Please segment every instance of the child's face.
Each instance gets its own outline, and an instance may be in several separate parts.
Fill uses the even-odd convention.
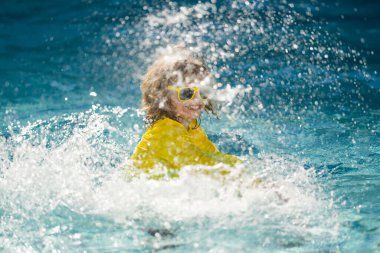
[[[196,92],[193,98],[188,100],[182,101],[178,100],[178,95],[176,91],[172,91],[170,97],[171,95],[171,100],[177,117],[189,122],[198,118],[202,112],[205,108],[205,100],[201,98],[199,92]],[[194,87],[194,85],[184,85],[187,87]]]

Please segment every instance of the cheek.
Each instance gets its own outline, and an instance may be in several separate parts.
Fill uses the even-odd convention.
[[[171,109],[175,111],[177,113],[183,110],[183,107],[182,102],[178,101],[178,99],[176,97],[172,98],[174,97],[170,98]]]

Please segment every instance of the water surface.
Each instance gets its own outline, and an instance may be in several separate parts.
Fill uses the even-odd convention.
[[[380,115],[379,4],[371,1],[337,1],[324,3],[312,1],[65,1],[2,1],[0,11],[0,208],[0,249],[5,252],[121,252],[377,252],[380,246],[379,221]],[[195,52],[203,55],[213,72],[220,91],[220,120],[203,114],[202,124],[209,136],[221,150],[241,157],[247,162],[225,181],[194,174],[185,169],[180,179],[160,182],[143,179],[127,182],[119,173],[145,130],[141,113],[139,82],[158,50],[182,41]],[[263,183],[258,185],[253,181],[262,177]]]

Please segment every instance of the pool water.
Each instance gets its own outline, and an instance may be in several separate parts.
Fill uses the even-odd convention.
[[[165,1],[21,1],[1,1],[0,21],[0,252],[376,252],[380,251],[380,76],[380,36],[379,4],[371,1],[289,1],[285,0]],[[156,181],[141,177],[128,182],[122,171],[145,129],[140,104],[139,81],[157,52],[164,50],[167,45],[181,42],[206,59],[218,85],[219,119],[205,114],[201,123],[211,139],[222,151],[240,156],[245,162],[224,178],[217,175],[208,176],[192,173],[195,168],[183,168],[179,179]]]

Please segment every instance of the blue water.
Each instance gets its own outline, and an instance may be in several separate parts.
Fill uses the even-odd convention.
[[[251,1],[69,1],[16,1],[4,0],[0,7],[0,252],[328,252],[380,252],[380,122],[380,5],[374,1]],[[139,178],[129,183],[120,172],[145,129],[141,112],[139,82],[158,50],[182,41],[192,50],[203,55],[219,84],[221,104],[218,119],[203,114],[202,124],[209,136],[221,150],[240,156],[246,162],[235,173],[226,179],[195,175],[185,169],[179,179],[159,182]],[[255,183],[257,178],[261,178],[263,183]]]

